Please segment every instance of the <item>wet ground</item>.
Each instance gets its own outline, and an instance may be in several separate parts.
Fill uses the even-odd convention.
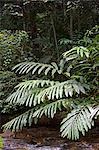
[[[76,141],[76,142],[61,138],[59,133],[57,129],[56,128],[38,127],[36,128],[25,129],[22,131],[20,131],[14,135],[13,133],[11,136],[9,136],[3,137],[4,141],[4,150],[99,150],[99,130],[95,129],[94,129],[87,134],[85,138],[83,137],[78,141]]]

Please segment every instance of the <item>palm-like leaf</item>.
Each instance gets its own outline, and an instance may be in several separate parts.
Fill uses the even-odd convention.
[[[82,46],[78,46],[80,47],[75,47],[68,51],[64,53],[63,54],[63,58],[67,59],[65,60],[67,61],[75,59],[79,57],[84,57],[85,55],[88,59],[90,52],[89,54],[89,50],[86,48]]]
[[[31,81],[26,81],[19,84],[14,88],[17,88],[17,90],[12,94],[8,97],[6,101],[12,103],[16,103],[21,105],[23,104],[27,104],[25,105],[31,107],[32,105],[35,106],[38,102],[38,97],[37,97],[40,92],[43,91],[44,88],[47,87],[52,86],[60,82],[56,81],[55,83],[54,81],[46,80],[29,80]]]
[[[97,118],[98,115],[99,117],[99,106],[96,106],[91,112],[91,119],[96,118]]]
[[[18,84],[15,88],[18,88],[20,90],[25,90],[23,89],[28,90],[26,89],[30,90],[34,88],[40,87],[51,86],[52,86],[58,83],[58,81],[56,82],[57,81],[43,80],[28,80],[30,81],[25,81]]]
[[[5,130],[10,129],[15,130],[13,131],[17,130],[22,129],[24,125],[25,127],[27,124],[28,123],[30,127],[33,121],[33,119],[34,119],[35,122],[37,120],[35,119],[37,118],[33,118],[33,113],[34,113],[35,109],[31,109],[26,112],[15,118],[3,125],[3,127]]]
[[[91,115],[90,108],[86,106],[87,107],[83,107],[76,109],[72,110],[71,113],[68,114],[66,118],[65,117],[61,123],[61,126],[62,124],[60,131],[63,133],[61,134],[63,138],[64,137],[67,136],[67,138],[74,140],[80,139],[79,138],[80,131],[83,135],[85,135],[85,131],[89,131],[87,130],[92,128],[91,127],[93,124],[93,122],[90,117]],[[91,109],[92,111],[92,108]]]
[[[57,112],[57,110],[61,111],[63,107],[64,108],[68,108],[66,107],[71,103],[69,101],[65,99],[60,99],[62,100],[58,100],[49,104],[47,104],[44,106],[43,106],[36,111],[34,112],[33,117],[40,118],[43,116],[41,115],[45,115],[50,118],[51,117],[52,119]]]
[[[70,80],[63,82],[44,80],[30,80],[32,81],[28,81],[20,83],[17,87],[18,88],[16,92],[15,92],[7,98],[7,102],[13,103],[17,103],[23,105],[21,104],[26,104],[26,106],[30,106],[31,108],[32,104],[34,106],[38,104],[40,104],[40,103],[45,101],[45,97],[49,98],[47,99],[49,100],[60,99],[64,97],[70,97],[68,96],[72,97],[74,93],[80,94],[80,92],[84,93],[85,95],[85,90],[83,86],[78,82],[74,80]],[[42,88],[43,87],[45,88]]]
[[[65,52],[61,61],[59,65],[53,62],[50,64],[46,64],[31,62],[27,62],[21,63],[15,66],[13,69],[14,70],[20,74],[26,74],[30,72],[34,75],[36,73],[41,74],[43,71],[46,76],[49,72],[53,77],[55,73],[61,74],[67,77],[68,76],[70,80],[69,80],[62,82],[46,80],[32,80],[24,82],[21,83],[17,85],[15,89],[16,91],[9,96],[7,100],[7,102],[20,104],[20,105],[25,104],[26,106],[33,107],[33,108],[21,115],[12,120],[3,126],[6,129],[11,129],[16,130],[20,129],[28,123],[30,126],[33,120],[33,119],[37,119],[42,117],[42,115],[45,115],[49,117],[53,118],[57,111],[65,110],[66,109],[66,114],[68,113],[66,108],[67,108],[68,105],[68,108],[73,109],[61,123],[61,127],[60,131],[61,131],[63,137],[67,136],[67,138],[75,140],[79,139],[79,137],[81,132],[84,136],[86,131],[91,128],[94,122],[93,121],[99,114],[99,106],[95,107],[87,106],[83,103],[81,107],[81,103],[80,100],[78,105],[76,100],[77,96],[81,98],[84,95],[80,94],[81,93],[86,94],[84,89],[89,89],[88,85],[82,84],[84,81],[89,83],[90,85],[92,78],[94,81],[95,85],[91,85],[93,86],[92,92],[98,90],[95,88],[94,90],[94,88],[97,84],[98,69],[97,69],[99,65],[98,62],[98,54],[99,50],[98,45],[98,37],[95,38],[97,39],[92,40],[92,39],[88,42],[85,41],[86,39],[89,40],[90,32],[86,34],[83,41],[88,45],[88,47],[78,46],[75,47],[70,50]],[[80,82],[76,81],[75,78],[80,81]],[[84,80],[83,80],[82,76],[84,76]],[[88,34],[88,39],[86,36]],[[75,100],[75,103],[72,102]],[[87,94],[91,93],[91,91]],[[88,75],[93,74],[90,76]],[[90,43],[90,45],[87,44]],[[90,95],[87,96],[90,97]],[[88,72],[85,71],[87,70]]]
[[[10,102],[10,103],[22,105],[25,104],[27,106],[32,107],[30,106],[35,106],[37,104],[38,100],[37,101],[37,96],[41,90],[40,88],[35,88],[37,89],[30,90],[26,90],[24,89],[23,91],[18,89],[17,91],[12,94],[7,98],[6,102]]]
[[[68,96],[72,97],[74,92],[77,92],[79,95],[81,91],[83,93],[85,94],[85,90],[83,86],[78,82],[74,80],[67,80],[69,81],[61,82],[62,83],[57,83],[57,84],[47,88],[40,92],[37,97],[38,97],[38,105],[42,100],[42,102],[44,101],[44,97],[47,96],[49,100],[58,99],[60,99],[64,97],[64,96],[66,97],[70,97]]]
[[[19,72],[17,73],[22,74],[32,72],[33,75],[36,71],[38,74],[42,74],[41,73],[43,70],[46,76],[50,71],[52,75],[53,76],[56,72],[60,74],[61,74],[61,69],[60,71],[56,63],[54,62],[50,63],[52,64],[47,64],[32,62],[23,62],[25,63],[21,63],[17,65],[12,69],[17,71],[15,72]]]

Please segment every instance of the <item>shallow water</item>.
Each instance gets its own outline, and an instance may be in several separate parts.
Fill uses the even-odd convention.
[[[95,143],[91,144],[92,143],[86,143],[76,142],[74,143],[75,142],[61,144],[57,146],[45,146],[47,145],[43,146],[45,145],[42,146],[38,145],[28,144],[23,141],[19,139],[4,139],[4,150],[98,150],[99,148],[99,143]]]
[[[17,132],[14,138],[12,137],[4,138],[4,150],[99,150],[99,132],[97,130],[93,130],[88,133],[86,137],[82,137],[79,141],[71,141],[66,139],[61,138],[58,130],[54,128],[41,127],[37,128],[25,129],[22,131]]]

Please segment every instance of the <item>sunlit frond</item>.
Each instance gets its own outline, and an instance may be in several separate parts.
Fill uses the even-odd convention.
[[[62,137],[66,137],[70,139],[75,140],[79,139],[80,133],[84,134],[82,135],[85,136],[85,132],[89,131],[87,130],[92,128],[90,127],[92,126],[94,122],[92,121],[90,117],[91,115],[91,113],[89,107],[85,106],[87,107],[81,107],[77,109],[72,110],[71,113],[68,114],[66,118],[65,117],[61,123],[61,129],[60,127],[61,135]],[[91,109],[92,111],[92,108]]]
[[[90,51],[85,47],[81,46],[77,47],[79,46],[72,48],[71,50],[67,51],[64,53],[63,54],[63,58],[65,58],[67,62],[68,61],[75,59],[79,57],[83,57],[86,56],[88,58],[90,54]]]
[[[34,120],[35,122],[36,120],[36,118],[34,118],[33,117],[33,114],[35,110],[33,109],[31,109],[26,112],[15,118],[3,125],[3,128],[4,130],[11,129],[14,131],[16,131],[20,129],[21,129],[28,124],[29,124],[30,127],[33,121],[33,118]]]
[[[50,118],[53,118],[55,114],[56,114],[58,110],[61,111],[63,107],[64,108],[66,109],[69,105],[70,103],[68,99],[61,99],[54,102],[50,102],[52,103],[47,104],[44,106],[43,106],[36,111],[34,112],[33,117],[40,118],[43,116],[41,115],[45,115]]]
[[[44,101],[44,97],[47,96],[49,100],[56,99],[60,99],[64,97],[64,96],[67,97],[72,97],[75,92],[79,94],[80,94],[80,92],[84,93],[85,95],[85,90],[83,86],[81,85],[82,84],[74,80],[69,80],[64,82],[58,83],[57,84],[47,88],[40,92],[37,97],[38,97],[38,105],[42,100],[42,102]]]
[[[44,90],[45,88],[50,87],[60,82],[57,81],[53,82],[55,81],[45,80],[28,80],[30,81],[26,81],[19,84],[14,88],[17,89],[17,90],[8,97],[6,101],[7,102],[14,103],[12,104],[16,103],[21,105],[24,104],[27,106],[32,107],[30,106],[35,106],[38,102],[38,94]]]
[[[96,118],[99,116],[99,106],[97,106],[94,108],[93,109],[91,112],[91,119]]]
[[[15,88],[18,88],[20,90],[25,90],[23,89],[28,90],[26,89],[30,90],[34,88],[38,88],[36,87],[40,88],[41,86],[41,88],[47,86],[52,86],[58,83],[58,81],[42,80],[28,80],[30,81],[25,81],[18,84]]]
[[[41,74],[41,72],[44,72],[45,76],[46,75],[50,72],[52,76],[57,72],[57,73],[61,74],[61,72],[58,67],[56,63],[54,62],[50,63],[52,64],[47,64],[32,62],[23,62],[25,63],[21,63],[17,65],[12,69],[16,71],[14,72],[19,72],[17,73],[22,74],[26,73],[26,74],[30,72],[33,74],[35,74],[36,71],[38,74]]]
[[[85,95],[85,90],[83,86],[84,85],[82,85],[78,82],[74,80],[70,80],[63,82],[44,80],[30,80],[32,81],[28,81],[20,83],[17,87],[18,89],[8,97],[6,101],[12,103],[17,103],[21,105],[24,104],[26,104],[26,106],[30,106],[34,105],[35,106],[37,104],[41,104],[39,103],[44,102],[46,96],[49,99],[47,100],[60,99],[64,97],[72,97],[74,93],[80,94],[80,92],[84,93]],[[44,87],[45,88],[40,88],[40,87]]]

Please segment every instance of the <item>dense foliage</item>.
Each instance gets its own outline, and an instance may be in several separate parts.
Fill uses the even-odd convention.
[[[11,67],[15,64],[16,64],[21,61],[24,60],[25,60],[25,55],[24,57],[25,49],[29,50],[28,49],[28,34],[24,31],[17,31],[14,33],[10,32],[12,31],[2,30],[0,33],[0,70],[11,70]]]
[[[37,124],[38,119],[45,115],[50,118],[53,118],[58,112],[64,112],[63,121],[62,119],[60,130],[62,137],[66,137],[74,140],[78,139],[80,134],[85,135],[85,132],[93,126],[95,118],[99,115],[98,82],[98,78],[99,74],[98,70],[99,64],[99,40],[98,11],[98,4],[97,0],[88,1],[82,0],[69,1],[69,0],[40,0],[35,1],[29,0],[15,0],[17,1],[9,0],[0,1],[0,108],[1,118],[2,113],[8,113],[12,115],[13,120],[4,125],[5,130],[6,129],[10,128],[14,130],[22,129],[22,126],[31,125],[33,121]]]
[[[15,74],[11,72],[11,70],[12,66],[22,61],[22,60],[26,60],[25,57],[26,57],[25,54],[25,48],[27,48],[28,42],[28,36],[26,32],[24,31],[17,31],[14,33],[10,32],[12,31],[2,30],[0,33],[0,102],[3,103],[4,103],[4,101],[7,97],[10,92],[12,91],[13,87],[17,84],[19,79],[18,78]]]
[[[28,111],[21,115],[4,125],[4,129],[12,128],[13,130],[17,130],[21,128],[27,124],[31,125],[33,119],[36,120],[44,115],[53,118],[55,114],[59,111],[66,111],[66,116],[61,123],[61,127],[60,131],[62,132],[63,137],[67,136],[67,138],[75,140],[79,138],[79,131],[85,136],[85,131],[88,131],[94,124],[94,118],[99,115],[99,108],[98,103],[99,105],[98,92],[98,70],[99,63],[98,65],[99,60],[98,55],[99,57],[99,49],[98,45],[99,41],[99,37],[98,33],[99,27],[97,26],[90,31],[87,31],[83,39],[77,42],[78,44],[71,49],[63,53],[62,58],[59,64],[53,62],[50,64],[45,64],[33,62],[26,62],[17,65],[12,69],[21,74],[32,72],[30,73],[34,74],[37,72],[38,75],[44,72],[45,75],[50,74],[51,76],[50,80],[43,80],[40,76],[40,80],[31,80],[20,83],[16,86],[15,91],[8,97],[6,101],[12,104],[25,105],[31,108]],[[55,75],[57,75],[58,79],[56,78]],[[60,81],[58,80],[60,75]]]

